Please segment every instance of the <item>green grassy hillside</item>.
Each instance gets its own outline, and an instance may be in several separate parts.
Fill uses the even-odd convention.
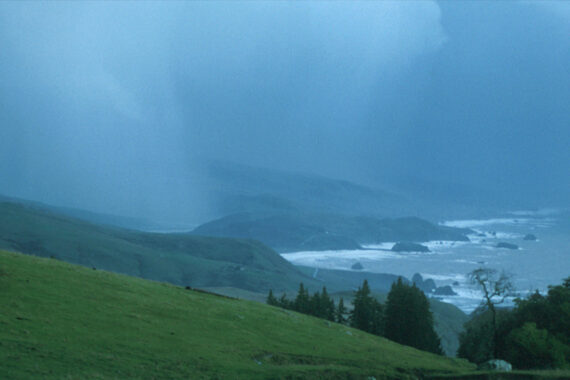
[[[250,301],[237,300],[190,290],[174,286],[72,265],[56,260],[4,252],[0,252],[0,378],[19,379],[39,378],[48,379],[166,378],[170,379],[219,378],[329,378],[414,378],[420,374],[447,374],[473,369],[472,365],[464,361],[436,356],[394,343],[347,327]]]
[[[146,233],[96,225],[51,212],[36,206],[0,201],[0,248],[46,257],[54,257],[65,261],[106,270],[193,287],[226,286],[265,292],[269,289],[295,289],[301,281],[309,284],[313,281],[271,249],[256,241],[241,239],[211,238],[181,234],[168,234]]]

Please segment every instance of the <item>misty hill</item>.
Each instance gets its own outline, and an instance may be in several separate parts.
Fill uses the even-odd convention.
[[[413,215],[414,210],[410,207],[410,201],[396,194],[379,189],[371,188],[343,180],[333,179],[317,175],[246,166],[222,162],[209,163],[206,174],[210,182],[211,193],[215,200],[214,204],[219,215],[224,215],[243,212],[273,212],[296,211],[326,213],[338,213],[350,215],[369,215],[400,216],[404,214]]]
[[[15,203],[26,205],[35,208],[55,213],[90,222],[96,224],[100,224],[122,228],[140,230],[160,230],[163,226],[159,223],[146,219],[94,212],[87,210],[69,207],[60,207],[47,204],[40,202],[25,199],[0,195],[0,202]],[[172,223],[168,227],[173,228]]]
[[[406,379],[441,374],[456,374],[474,369],[474,365],[463,360],[451,359],[416,350],[348,327],[254,302],[231,299],[174,286],[77,266],[53,260],[0,251],[0,306],[3,311],[0,322],[5,327],[0,330],[0,372],[5,378],[16,379],[42,378],[46,379],[86,377],[101,378],[168,378],[172,379],[209,378],[358,378]]]
[[[0,248],[46,257],[52,257],[74,263],[176,284],[196,287],[209,286],[229,286],[258,291],[265,291],[270,288],[279,289],[296,287],[300,281],[312,282],[274,251],[261,243],[251,240],[193,236],[185,234],[162,234],[138,232],[92,224],[28,204],[0,202]]]
[[[464,241],[468,240],[466,234],[469,230],[439,226],[416,217],[378,219],[373,217],[353,216],[346,216],[330,214],[313,214],[289,212],[280,214],[248,213],[235,214],[203,224],[194,230],[192,234],[223,237],[249,238],[258,240],[280,252],[311,250],[326,250],[359,249],[361,245],[395,241],[415,241],[420,242],[434,240],[443,240]]]
[[[217,161],[205,164],[204,175],[212,207],[211,214],[218,218],[225,215],[245,212],[258,213],[278,213],[299,212],[323,214],[338,214],[354,216],[394,217],[411,216],[425,217],[437,219],[493,214],[506,207],[505,203],[487,202],[487,199],[494,199],[492,185],[488,189],[455,184],[451,178],[447,181],[385,178],[385,184],[378,186],[368,186],[341,179],[330,178],[313,174],[249,166]]]

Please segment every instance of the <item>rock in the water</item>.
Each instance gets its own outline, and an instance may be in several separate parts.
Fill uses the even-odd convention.
[[[423,288],[422,289],[423,291],[428,293],[432,293],[437,287],[434,280],[432,279],[426,279],[423,284]]]
[[[499,242],[496,247],[499,248],[503,248],[515,250],[519,249],[519,247],[515,244],[503,242]]]
[[[422,285],[424,281],[422,275],[418,273],[415,273],[412,278],[412,282],[418,286],[418,287]]]
[[[482,370],[499,371],[508,372],[512,371],[512,365],[504,360],[496,359],[486,361],[478,366],[478,370]]]
[[[397,252],[430,252],[429,248],[423,245],[417,243],[409,242],[399,242],[395,244],[394,245],[391,250]]]
[[[426,293],[431,293],[435,290],[436,286],[435,282],[432,279],[428,279],[424,280],[422,276],[418,273],[417,273],[413,275],[412,279],[412,283],[413,283],[421,290]]]
[[[523,240],[530,241],[536,241],[537,239],[537,237],[533,234],[526,234],[523,239]]]
[[[435,290],[434,295],[445,296],[452,296],[457,295],[457,293],[453,291],[452,287],[448,285],[445,286],[439,287],[438,286]]]
[[[362,270],[364,269],[363,265],[359,262],[357,262],[351,266],[351,269],[356,270]]]

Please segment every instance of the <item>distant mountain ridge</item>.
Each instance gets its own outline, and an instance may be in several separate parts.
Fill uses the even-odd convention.
[[[363,245],[385,242],[406,241],[413,241],[420,242],[434,240],[468,241],[467,233],[471,230],[446,227],[434,224],[416,217],[379,219],[379,218],[359,216],[347,216],[331,214],[315,214],[290,212],[281,214],[251,213],[242,213],[232,215],[203,224],[191,232],[197,235],[224,237],[249,238],[261,241],[279,252],[285,252],[315,250],[361,249]]]
[[[402,180],[386,178],[386,183],[378,187],[360,184],[346,180],[324,177],[319,175],[256,167],[225,162],[216,161],[207,163],[204,171],[209,195],[211,198],[213,219],[240,212],[269,212],[274,213],[295,211],[300,212],[338,214],[353,216],[371,216],[380,218],[412,216],[434,219],[471,217],[478,215],[496,214],[504,204],[500,202],[486,202],[492,198],[493,189],[487,190],[454,183],[452,177],[447,182],[412,179]],[[451,198],[446,197],[449,192]]]
[[[414,211],[409,206],[409,200],[394,193],[357,184],[345,180],[335,179],[309,174],[276,170],[221,162],[213,162],[208,165],[206,172],[210,182],[210,191],[215,199],[216,210],[220,216],[242,212],[279,212],[296,210],[300,211],[318,213],[337,213],[349,215],[375,215],[392,216],[415,215]]]

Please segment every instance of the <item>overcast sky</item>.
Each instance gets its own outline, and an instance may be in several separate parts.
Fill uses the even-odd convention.
[[[177,210],[206,208],[207,196],[201,189],[201,161],[212,159],[312,173],[385,187],[409,179],[458,183],[505,192],[514,191],[542,202],[569,201],[570,185],[570,2],[429,2],[159,2],[4,2],[0,2],[0,193],[20,197],[117,214],[164,217]]]

